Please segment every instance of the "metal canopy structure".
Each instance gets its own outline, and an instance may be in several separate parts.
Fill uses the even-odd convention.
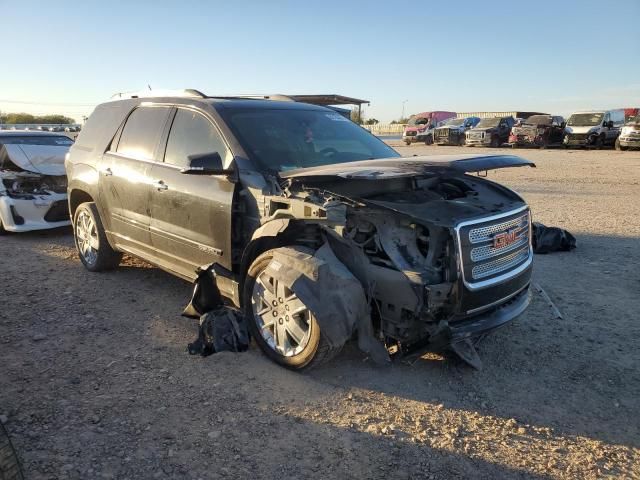
[[[361,99],[334,94],[327,94],[325,95],[290,95],[288,96],[298,102],[302,102],[307,103],[324,106],[334,105],[358,105],[359,107],[364,104],[371,104],[368,100]]]
[[[358,109],[358,118],[360,122],[362,118],[362,105],[365,104],[370,105],[370,101],[361,99],[334,94],[327,94],[323,95],[289,95],[294,101],[313,104],[323,106],[350,105],[357,105]]]

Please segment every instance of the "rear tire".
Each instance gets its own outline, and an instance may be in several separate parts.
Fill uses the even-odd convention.
[[[273,250],[269,250],[257,257],[251,265],[246,276],[243,293],[243,307],[246,321],[251,334],[264,354],[278,364],[292,370],[311,369],[328,361],[340,352],[341,348],[332,348],[321,331],[316,319],[308,309],[290,314],[290,318],[284,319],[286,312],[293,312],[293,306],[306,307],[289,289],[277,282],[277,278],[272,278],[265,271],[273,256]],[[298,335],[299,342],[290,334],[295,330],[303,331],[305,335]],[[286,322],[295,328],[290,330]],[[261,315],[257,312],[269,310]],[[277,305],[270,304],[275,301]]]
[[[96,205],[92,202],[86,202],[79,205],[74,214],[73,222],[74,232],[74,238],[79,257],[86,269],[93,272],[97,272],[109,270],[116,268],[119,264],[123,254],[114,250],[108,242]]]

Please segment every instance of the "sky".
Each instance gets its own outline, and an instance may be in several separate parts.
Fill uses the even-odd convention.
[[[468,111],[536,111],[567,115],[576,110],[640,106],[640,0],[592,0],[476,1],[469,0],[408,2],[343,0],[303,1],[162,1],[40,1],[0,0],[3,43],[0,67],[0,112],[61,113],[79,120],[116,92],[142,90],[195,88],[211,95],[250,93],[316,94],[335,93],[370,100],[364,116],[388,122],[405,114],[431,110]]]

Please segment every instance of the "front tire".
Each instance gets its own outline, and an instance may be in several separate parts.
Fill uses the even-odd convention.
[[[627,147],[622,146],[620,143],[619,139],[616,139],[615,144],[615,149],[619,151],[623,151],[627,150]]]
[[[74,228],[74,237],[77,250],[81,261],[87,270],[94,272],[109,270],[116,268],[119,264],[122,257],[122,253],[113,250],[107,239],[96,205],[92,202],[88,202],[80,204],[74,214],[73,224]]]
[[[248,270],[243,291],[243,306],[246,320],[251,334],[262,351],[267,357],[280,365],[293,370],[309,369],[324,363],[335,356],[340,349],[331,347],[321,331],[317,321],[306,305],[282,282],[265,270],[273,258],[273,250],[269,250],[256,258]]]
[[[499,137],[495,136],[494,135],[491,139],[491,141],[490,145],[492,148],[496,148],[500,147],[501,143]]]

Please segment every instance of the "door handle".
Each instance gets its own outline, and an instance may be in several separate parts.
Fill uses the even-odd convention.
[[[113,174],[112,170],[109,168],[107,168],[102,171],[102,172],[104,176],[112,176]]]
[[[168,190],[168,185],[163,182],[165,181],[159,180],[155,185],[156,189],[159,191],[163,191]]]

